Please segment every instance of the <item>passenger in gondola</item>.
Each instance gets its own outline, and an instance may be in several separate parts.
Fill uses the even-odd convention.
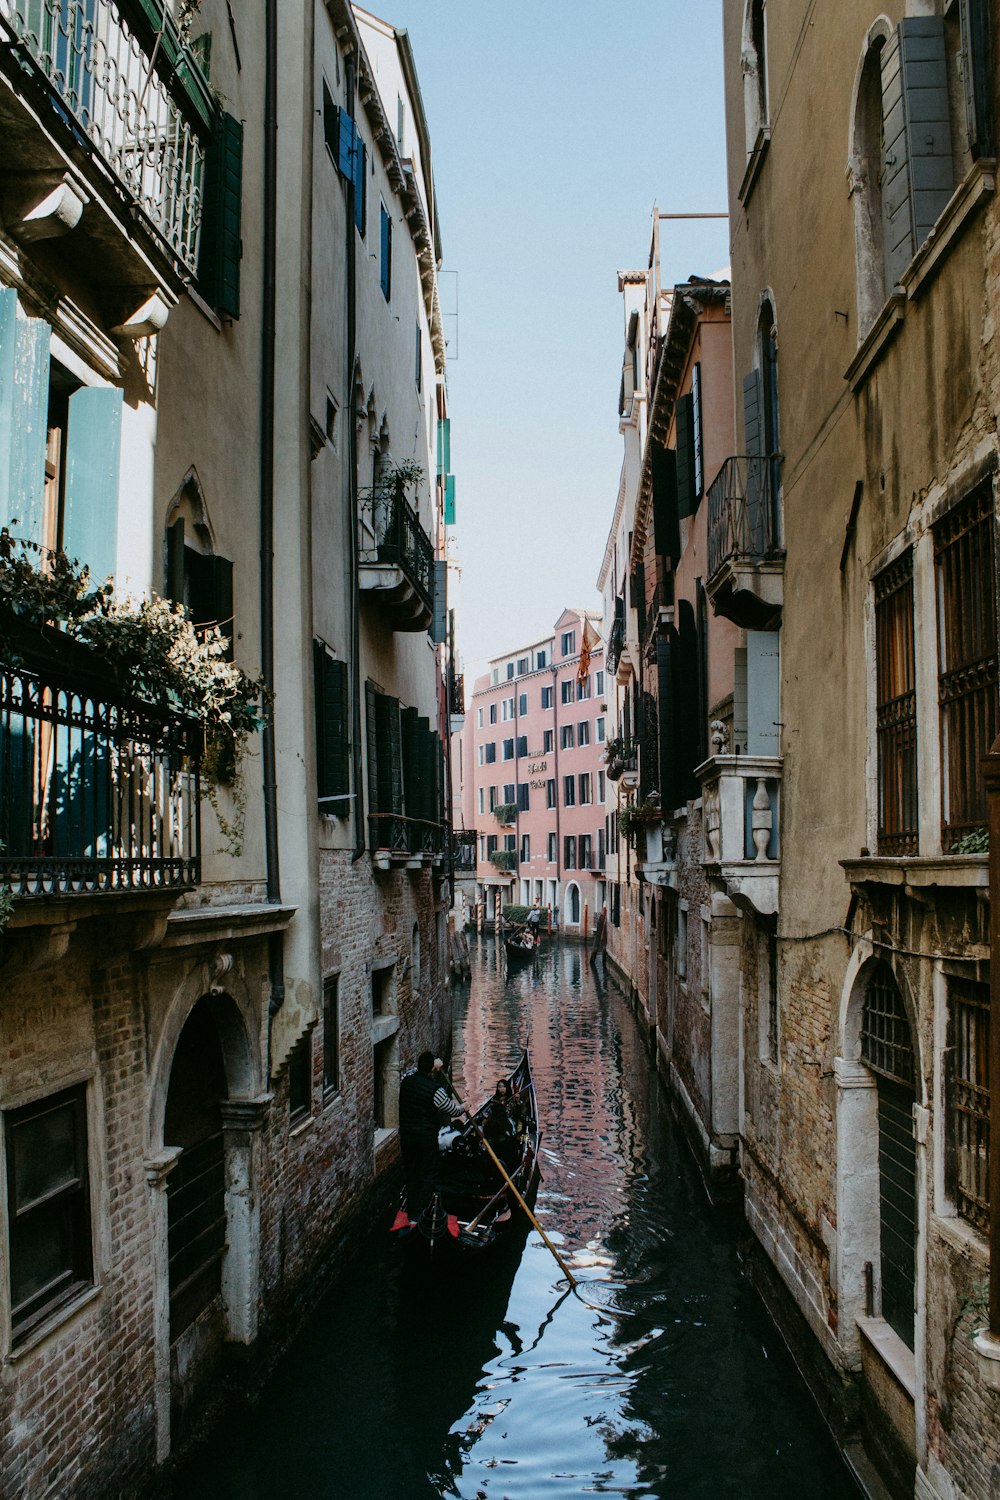
[[[497,1092],[492,1100],[483,1125],[483,1135],[505,1168],[510,1172],[516,1167],[520,1154],[520,1149],[513,1125],[507,1111],[507,1099],[501,1093],[499,1084]],[[506,1093],[506,1081],[502,1080],[503,1087]]]
[[[442,1120],[453,1119],[464,1113],[463,1108],[453,1097],[443,1073],[443,1062],[429,1050],[419,1055],[416,1069],[401,1080],[399,1096],[399,1132],[406,1179],[407,1209],[411,1220],[417,1220],[433,1195],[439,1159],[438,1129]]]

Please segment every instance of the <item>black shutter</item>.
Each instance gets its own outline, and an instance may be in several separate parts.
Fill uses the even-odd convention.
[[[973,159],[993,154],[993,124],[992,91],[993,81],[992,44],[989,0],[960,0],[960,11],[963,69],[968,140]]]
[[[678,517],[676,453],[653,440],[651,474],[654,524],[654,543],[657,555],[677,561],[680,555],[680,541]]]
[[[234,649],[234,624],[233,563],[227,559],[213,555],[208,560],[209,589],[213,619],[228,642],[226,659],[232,662]]]
[[[183,516],[166,528],[166,597],[173,602],[184,603],[184,548],[185,526]]]
[[[239,120],[224,112],[220,116],[206,155],[202,222],[198,270],[199,289],[207,302],[221,314],[238,319],[240,310],[241,210],[242,186],[243,127]]]
[[[421,764],[419,749],[418,710],[412,707],[404,707],[400,712],[403,771],[403,786],[405,813],[408,818],[418,818],[422,816],[420,809],[422,805]]]
[[[370,813],[374,814],[383,810],[379,794],[379,759],[378,702],[381,696],[374,684],[369,681],[365,685],[366,705],[366,728],[368,767],[368,797]]]
[[[399,702],[395,698],[384,696],[384,705],[383,714],[385,725],[385,733],[389,756],[389,777],[387,789],[388,803],[387,809],[395,814],[402,814],[403,810],[402,750]]]
[[[349,809],[350,774],[348,674],[346,663],[332,656],[320,641],[314,641],[314,675],[316,710],[317,760],[317,795],[323,811],[334,816],[346,816]]]
[[[687,394],[679,398],[676,405],[676,455],[678,512],[681,518],[694,514],[697,507],[697,498],[695,487],[693,401],[691,395]]]
[[[672,630],[668,635],[657,635],[657,670],[659,737],[659,766],[661,805],[666,811],[678,807],[679,774],[677,768],[677,747],[674,730],[674,666],[675,634]]]

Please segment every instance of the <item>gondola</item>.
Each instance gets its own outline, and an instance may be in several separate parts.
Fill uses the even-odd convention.
[[[521,1196],[530,1203],[539,1179],[538,1152],[541,1136],[538,1121],[536,1096],[527,1051],[506,1079],[512,1101],[508,1112],[509,1132],[499,1132],[489,1117],[494,1102],[493,1097],[478,1109],[450,1146],[441,1152],[439,1170],[431,1200],[416,1221],[410,1218],[404,1194],[391,1228],[394,1235],[414,1254],[443,1259],[478,1254],[492,1247],[523,1219],[523,1211],[482,1142],[481,1133],[486,1135]]]
[[[527,926],[523,926],[506,930],[503,936],[504,945],[508,960],[519,962],[532,957],[537,952],[540,942],[538,932]]]

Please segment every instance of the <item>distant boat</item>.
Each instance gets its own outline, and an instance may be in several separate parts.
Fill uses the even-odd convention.
[[[504,945],[508,958],[517,961],[521,961],[534,955],[540,945],[540,938],[537,931],[528,926],[523,926],[506,930],[503,935]]]
[[[506,1127],[493,1116],[495,1096],[479,1108],[449,1149],[441,1152],[439,1172],[430,1202],[416,1221],[410,1218],[404,1194],[391,1231],[413,1252],[437,1258],[479,1253],[489,1248],[525,1215],[481,1140],[485,1135],[523,1199],[529,1202],[539,1180],[538,1152],[541,1135],[538,1122],[537,1101],[527,1051],[507,1078],[509,1097]]]

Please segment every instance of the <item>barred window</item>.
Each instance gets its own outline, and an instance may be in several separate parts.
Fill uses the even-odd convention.
[[[979,768],[980,757],[990,748],[998,730],[996,597],[992,482],[987,482],[956,507],[934,529],[938,616],[939,692],[942,782],[942,848],[950,851],[963,837],[986,823],[986,808]]]
[[[917,854],[918,847],[917,750],[913,601],[913,556],[910,550],[875,578],[876,664],[876,729],[878,760],[878,854],[883,855]]]
[[[989,1062],[990,1026],[990,993],[988,985],[971,981],[949,979],[949,1000],[951,1080],[950,1116],[952,1188],[958,1213],[986,1233],[989,1226],[989,1131],[990,1097]]]
[[[912,1041],[909,1023],[897,982],[890,966],[882,960],[874,966],[865,994],[862,1019],[862,1059],[868,1067],[881,1076],[912,1086],[915,1078]]]

